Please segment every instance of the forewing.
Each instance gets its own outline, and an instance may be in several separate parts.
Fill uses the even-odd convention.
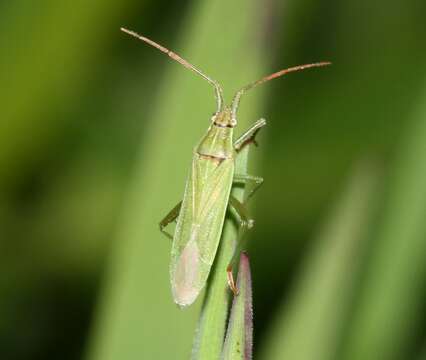
[[[234,164],[232,159],[219,160],[200,157],[196,154],[193,159],[191,172],[187,182],[181,210],[176,229],[172,247],[170,272],[173,296],[176,303],[183,306],[191,304],[204,286],[214,260],[221,234],[233,178]]]

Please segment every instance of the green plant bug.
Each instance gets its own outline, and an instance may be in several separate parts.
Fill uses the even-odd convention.
[[[160,223],[160,230],[173,240],[171,253],[170,272],[172,293],[175,303],[183,307],[193,303],[205,285],[219,245],[226,212],[229,206],[233,209],[240,227],[247,229],[252,228],[254,221],[248,217],[244,204],[231,195],[231,187],[236,183],[253,186],[248,196],[251,196],[264,180],[258,176],[234,174],[235,160],[242,148],[253,142],[257,133],[267,122],[263,119],[258,120],[234,142],[233,132],[237,122],[237,112],[242,95],[247,91],[261,84],[289,73],[309,68],[329,65],[331,62],[321,62],[297,66],[275,72],[243,87],[234,96],[230,106],[224,105],[222,88],[219,84],[180,56],[155,42],[130,30],[121,27],[122,31],[160,50],[185,67],[195,72],[214,87],[217,104],[217,110],[211,118],[211,123],[206,133],[194,149],[192,164],[182,200],[170,211]],[[232,260],[227,269],[228,283],[235,295],[238,291],[232,278]],[[164,230],[167,225],[176,220],[176,228],[173,236]]]

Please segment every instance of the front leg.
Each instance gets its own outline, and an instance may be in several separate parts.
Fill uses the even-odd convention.
[[[245,132],[234,142],[234,147],[237,152],[238,152],[247,145],[251,143],[255,143],[255,137],[258,132],[262,127],[266,125],[266,120],[262,118],[258,120]]]

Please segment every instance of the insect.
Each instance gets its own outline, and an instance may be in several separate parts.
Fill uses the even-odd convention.
[[[175,53],[147,38],[122,27],[122,31],[162,51],[171,58],[200,76],[214,87],[217,105],[217,109],[211,118],[211,123],[206,133],[193,151],[192,163],[183,198],[165,217],[160,223],[160,230],[173,240],[171,254],[170,273],[173,298],[178,305],[185,306],[193,303],[205,285],[218,248],[227,209],[232,208],[240,227],[247,230],[253,226],[253,221],[247,214],[244,204],[231,195],[231,187],[236,183],[252,186],[249,196],[262,184],[263,179],[256,176],[234,173],[235,160],[242,148],[254,142],[256,134],[267,122],[263,119],[258,120],[234,142],[234,128],[237,124],[237,112],[242,95],[249,90],[265,82],[292,72],[314,67],[329,65],[329,62],[321,62],[297,66],[279,71],[264,77],[241,88],[234,96],[230,106],[224,105],[222,89],[218,82],[207,76],[200,70]],[[227,269],[228,283],[235,295],[237,291],[232,274],[232,260]],[[166,226],[177,220],[174,236],[164,230]]]

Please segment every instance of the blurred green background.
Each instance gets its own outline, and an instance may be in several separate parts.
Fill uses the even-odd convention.
[[[188,359],[201,301],[183,312],[173,305],[168,281],[169,241],[158,232],[158,221],[182,196],[192,149],[207,127],[215,105],[211,87],[152,48],[119,32],[120,26],[127,26],[175,50],[224,85],[227,98],[242,85],[282,68],[315,61],[330,60],[334,66],[293,74],[255,90],[242,99],[239,132],[263,115],[269,122],[258,138],[259,146],[250,153],[251,172],[262,176],[266,181],[249,206],[256,221],[248,245],[254,283],[255,359],[329,360],[426,359],[426,2],[422,0],[299,1],[189,1],[25,1],[1,2],[0,8],[0,359]]]

